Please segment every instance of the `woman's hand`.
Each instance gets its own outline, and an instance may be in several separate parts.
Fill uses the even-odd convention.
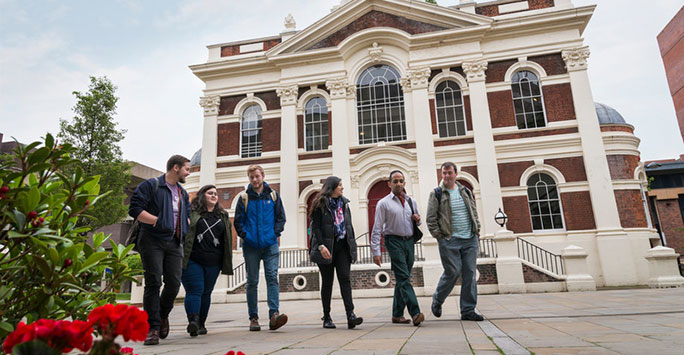
[[[320,250],[322,255],[324,259],[330,259],[331,257],[331,255],[329,251],[325,246],[321,246]]]

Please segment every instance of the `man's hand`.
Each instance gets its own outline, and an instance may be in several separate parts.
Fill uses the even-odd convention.
[[[328,249],[324,246],[323,245],[320,249],[321,255],[322,255],[324,259],[330,259],[331,257],[331,255]]]
[[[373,256],[373,261],[376,265],[380,267],[382,263],[382,256]]]
[[[418,223],[420,222],[420,215],[416,214],[413,214],[412,217],[413,220]]]

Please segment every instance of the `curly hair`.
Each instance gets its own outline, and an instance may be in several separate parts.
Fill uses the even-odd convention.
[[[213,188],[217,188],[213,185],[204,185],[198,192],[196,196],[192,199],[191,204],[191,209],[198,212],[201,214],[209,213],[207,209],[207,200],[205,194],[207,191]],[[218,200],[211,214],[212,213],[217,216],[223,215],[228,216],[228,212],[222,207]]]

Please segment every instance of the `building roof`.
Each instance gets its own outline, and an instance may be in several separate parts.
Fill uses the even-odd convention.
[[[202,149],[200,147],[200,149],[196,151],[193,155],[190,160],[190,166],[200,166],[201,164],[201,153]]]
[[[611,107],[607,105],[601,103],[595,102],[595,108],[598,118],[600,125],[607,124],[628,124],[623,117],[618,111]]]

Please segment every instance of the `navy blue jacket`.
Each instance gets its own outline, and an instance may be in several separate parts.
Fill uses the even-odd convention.
[[[150,235],[168,240],[173,238],[174,230],[174,221],[171,191],[166,184],[165,175],[164,175],[144,181],[137,186],[130,201],[129,210],[129,215],[135,219],[144,210],[158,218],[155,226],[141,222],[141,229],[145,235]],[[190,215],[190,204],[187,192],[181,186],[180,229],[182,241],[188,230],[188,219]],[[157,188],[155,194],[154,187],[154,179],[157,179]]]
[[[286,219],[284,210],[280,196],[276,193],[276,201],[271,200],[271,196],[272,189],[264,182],[264,187],[261,194],[257,194],[249,184],[246,191],[249,200],[246,213],[243,201],[242,196],[238,197],[237,205],[235,209],[234,226],[238,235],[243,239],[245,244],[251,247],[260,249],[268,247],[279,242],[277,239],[282,233]]]

